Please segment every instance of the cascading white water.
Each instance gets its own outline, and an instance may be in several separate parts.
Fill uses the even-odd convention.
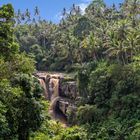
[[[48,92],[46,86],[46,84],[44,80],[39,78],[38,81],[39,79],[40,84],[42,87],[44,91],[44,95],[47,100],[48,98]]]
[[[52,100],[59,96],[59,79],[51,78],[49,82],[49,89],[51,96],[51,100]]]

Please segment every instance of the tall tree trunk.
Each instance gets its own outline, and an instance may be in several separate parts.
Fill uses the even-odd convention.
[[[125,52],[125,56],[126,64],[128,64],[128,56],[126,50]]]
[[[123,53],[121,56],[123,64],[124,66],[126,64],[125,59]]]

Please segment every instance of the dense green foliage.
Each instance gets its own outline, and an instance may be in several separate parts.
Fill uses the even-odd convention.
[[[43,118],[43,112],[45,105],[42,101],[41,96],[41,89],[39,85],[39,82],[31,75],[34,71],[35,70],[34,65],[34,61],[24,53],[20,53],[18,44],[15,42],[14,37],[14,11],[11,5],[9,4],[0,7],[0,138],[1,140],[8,139],[8,140],[12,139],[27,140],[29,137],[30,133],[37,130],[41,125],[43,121],[45,116]]]
[[[137,63],[133,63],[123,66],[117,64],[113,64],[111,65],[104,62],[100,62],[97,66],[95,70],[95,68],[89,72],[89,70],[85,68],[85,72],[80,72],[79,75],[81,78],[84,74],[85,75],[87,80],[89,80],[88,84],[83,87],[83,90],[87,89],[86,97],[83,96],[84,100],[83,100],[86,105],[82,105],[78,108],[77,117],[77,122],[80,124],[93,124],[92,128],[94,133],[89,139],[93,138],[96,139],[100,138],[105,139],[128,139],[132,135],[133,131],[138,131],[137,125],[139,125],[140,119],[140,93],[139,95],[140,87],[140,67]],[[139,133],[137,134],[134,135],[134,139],[139,139]],[[83,83],[85,82],[80,80],[80,84],[85,84]],[[82,88],[82,86],[79,87]],[[88,72],[88,77],[87,75]]]
[[[15,33],[18,41],[21,47],[21,51],[33,54],[37,62],[37,70],[63,70],[70,71],[76,68],[78,68],[84,63],[91,61],[98,61],[102,59],[111,62],[116,62],[122,64],[127,64],[132,61],[134,55],[138,55],[140,50],[139,49],[140,38],[139,36],[140,32],[139,17],[139,0],[127,0],[118,8],[114,5],[108,8],[102,0],[95,0],[89,5],[85,11],[85,14],[83,14],[78,6],[74,5],[69,13],[65,8],[62,13],[63,18],[58,25],[40,19],[40,17],[38,21],[36,16],[33,21],[31,16],[29,21],[25,11],[25,14],[17,13],[17,21],[25,22],[27,24],[17,24]],[[21,18],[24,14],[24,20]]]
[[[126,0],[117,7],[114,5],[109,7],[101,0],[95,0],[86,8],[85,13],[81,12],[80,7],[73,5],[69,13],[64,7],[62,14],[63,17],[59,24],[54,24],[41,19],[38,8],[36,6],[34,16],[32,20],[31,14],[27,8],[24,14],[19,10],[13,21],[14,15],[13,7],[9,4],[0,8],[0,95],[0,139],[5,139],[34,140],[121,140],[140,140],[140,0]],[[60,123],[49,120],[49,116],[46,114],[48,106],[43,100],[40,93],[41,89],[37,80],[31,76],[35,69],[34,64],[37,70],[50,70],[70,72],[76,72],[80,98],[77,98],[77,109],[73,112],[69,112],[68,121],[74,127],[64,128]]]

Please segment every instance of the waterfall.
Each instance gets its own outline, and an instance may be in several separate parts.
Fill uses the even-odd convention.
[[[39,78],[38,81],[39,79],[40,84],[42,87],[44,91],[44,95],[47,100],[48,98],[48,93],[45,81],[44,80]]]
[[[59,79],[51,78],[49,84],[49,89],[51,96],[51,100],[52,100],[57,97],[59,96]]]
[[[58,73],[53,74],[43,72],[45,73],[37,73],[36,76],[37,77],[39,81],[41,86],[43,87],[44,91],[45,98],[50,101],[49,113],[52,119],[53,119],[57,120],[61,122],[66,126],[67,126],[67,110],[70,104],[70,100],[73,99],[75,99],[77,95],[76,85],[74,81],[68,82],[64,82],[62,81],[66,79],[64,79],[64,74]],[[63,82],[63,85],[62,83]]]

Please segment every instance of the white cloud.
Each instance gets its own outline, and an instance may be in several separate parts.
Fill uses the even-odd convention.
[[[63,16],[62,17],[62,12],[60,12],[56,14],[54,18],[57,20],[61,20]]]
[[[81,10],[82,14],[85,14],[85,10],[88,6],[93,0],[81,0],[81,3],[75,5],[78,6],[79,6]],[[59,12],[59,13],[55,15],[54,19],[57,21],[60,21],[61,20],[63,16],[62,17],[62,12]],[[68,10],[67,12],[69,13],[71,11]]]
[[[77,4],[77,6],[81,6],[80,7],[83,15],[85,12],[85,10],[92,1],[93,0],[81,0],[81,3]]]
[[[76,6],[79,6],[82,12],[82,14],[85,14],[85,9],[88,7],[89,3],[81,3]]]

